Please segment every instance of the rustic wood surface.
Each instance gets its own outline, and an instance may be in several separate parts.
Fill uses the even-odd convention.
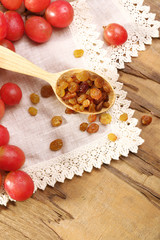
[[[136,110],[134,115],[139,121],[138,125],[142,130],[141,136],[145,139],[145,143],[140,147],[137,154],[130,153],[128,158],[122,157],[120,161],[112,161],[110,166],[105,165],[99,170],[95,169],[90,173],[84,173],[82,177],[75,177],[71,180],[66,180],[63,184],[57,183],[54,188],[47,187],[45,191],[38,190],[33,197],[24,202],[9,203],[7,207],[0,207],[0,240],[23,240],[27,239],[42,240],[114,240],[160,240],[160,118],[160,39],[154,39],[152,46],[146,46],[145,52],[140,52],[138,58],[133,58],[131,63],[126,64],[125,69],[120,72],[120,81],[124,83],[124,88],[128,93],[127,98],[132,101],[131,107]],[[151,5],[151,11],[157,14],[157,20],[160,20],[160,0],[145,0],[145,4]],[[142,126],[140,122],[140,117],[145,114],[152,116],[153,122],[148,126]]]

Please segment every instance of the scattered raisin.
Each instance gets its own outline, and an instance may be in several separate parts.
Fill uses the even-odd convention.
[[[86,131],[87,127],[88,127],[88,123],[84,122],[80,124],[80,130],[82,131]]]
[[[104,125],[110,124],[112,119],[111,115],[108,113],[102,113],[99,118],[99,121]]]
[[[89,123],[94,122],[96,121],[97,117],[97,115],[93,114],[92,114],[88,116],[88,121]]]
[[[33,92],[30,96],[30,99],[33,104],[35,104],[39,103],[40,99],[38,95],[34,93]]]
[[[31,116],[36,116],[38,111],[37,109],[33,107],[29,107],[28,111]]]
[[[73,53],[76,58],[79,58],[83,56],[84,52],[84,50],[82,49],[78,49],[73,51],[75,52]]]
[[[71,114],[75,113],[75,111],[69,108],[66,108],[65,111],[66,114]]]
[[[61,125],[62,123],[62,117],[60,116],[55,116],[51,119],[51,123],[53,127],[56,127]]]
[[[41,89],[41,95],[43,98],[47,98],[53,95],[54,92],[53,91],[52,87],[49,85],[44,85]]]
[[[50,149],[53,151],[57,151],[61,149],[63,145],[63,143],[62,139],[57,139],[53,141],[50,143]]]
[[[90,133],[96,133],[99,129],[99,125],[95,123],[92,123],[92,125],[91,123],[87,129],[87,132]]]
[[[126,113],[124,113],[120,115],[119,120],[122,121],[127,121],[128,119],[128,114]]]
[[[145,115],[141,117],[141,123],[144,125],[149,125],[152,121],[152,117],[150,116]]]
[[[111,133],[109,134],[108,135],[108,139],[111,141],[115,142],[117,140],[117,136],[115,134]]]

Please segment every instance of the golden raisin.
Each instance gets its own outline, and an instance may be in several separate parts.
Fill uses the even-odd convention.
[[[73,93],[79,90],[79,84],[75,82],[71,82],[68,87],[68,91],[71,93]]]
[[[97,75],[93,73],[90,73],[90,78],[88,78],[92,81],[96,81],[95,80],[97,77]]]
[[[77,94],[76,93],[76,92],[73,93],[67,92],[65,96],[64,95],[63,100],[67,100],[73,98],[75,98]]]
[[[97,88],[94,88],[90,89],[90,95],[93,99],[98,100],[102,97],[102,92]]]
[[[87,99],[83,101],[83,105],[85,109],[86,108],[90,105],[90,101],[91,100]]]
[[[108,102],[103,102],[103,106],[104,108],[108,108],[110,105],[110,103]]]
[[[62,139],[57,139],[53,141],[50,143],[50,149],[53,151],[57,151],[61,149],[63,145],[63,143]]]
[[[43,98],[47,98],[53,95],[54,92],[53,91],[52,87],[49,85],[44,85],[41,89],[41,95]]]
[[[76,76],[78,80],[84,82],[82,81],[87,81],[89,78],[89,72],[87,71],[82,71],[78,73],[77,72]]]
[[[102,88],[104,83],[104,82],[103,78],[99,77],[97,77],[94,81],[94,85],[98,88]]]
[[[104,91],[108,93],[111,91],[109,84],[106,82],[104,82],[103,87]]]
[[[98,112],[102,110],[103,106],[103,101],[102,101],[97,105],[96,106],[96,111],[98,111]]]
[[[96,121],[97,117],[97,115],[93,114],[92,114],[88,116],[88,121],[89,123],[94,122]]]
[[[54,127],[60,126],[62,123],[62,117],[58,116],[54,116],[51,120],[51,125]]]
[[[71,114],[75,113],[75,111],[69,108],[66,108],[65,113],[67,114]]]
[[[87,129],[87,132],[90,133],[96,133],[99,129],[99,125],[95,123],[92,123],[92,125],[91,123]]]
[[[31,116],[36,116],[38,111],[37,109],[33,107],[29,107],[28,111]]]
[[[30,99],[33,104],[35,104],[39,103],[40,99],[38,95],[34,93],[33,92],[30,96]]]
[[[80,105],[78,104],[74,105],[73,104],[73,109],[76,111],[80,111]]]
[[[69,104],[73,105],[77,104],[77,99],[76,98],[72,98],[68,100],[69,102]]]
[[[88,78],[87,83],[91,88],[93,85],[93,81],[92,81],[89,79]]]
[[[84,110],[84,106],[82,105],[81,104],[79,109],[82,113]]]
[[[39,97],[36,93],[32,93],[30,96],[30,99],[33,104],[35,104],[39,103],[40,98]]]
[[[70,83],[74,81],[75,80],[71,77],[68,77],[67,80],[68,83]]]
[[[58,96],[62,98],[63,97],[65,96],[65,90],[60,87],[57,87],[56,92]]]
[[[141,117],[141,123],[144,125],[149,125],[152,121],[152,117],[150,116],[145,115]]]
[[[117,140],[117,136],[115,134],[111,133],[109,134],[108,135],[108,139],[111,141],[115,142]]]
[[[91,102],[89,106],[89,107],[88,111],[91,112],[95,112],[96,111],[95,108],[95,104]]]
[[[83,56],[84,52],[84,50],[82,49],[78,49],[73,51],[75,52],[73,53],[76,58],[79,58]]]
[[[82,104],[85,99],[86,101],[86,96],[87,98],[86,94],[81,94],[77,99],[78,103],[81,104]]]
[[[80,130],[82,131],[86,131],[87,127],[88,127],[88,123],[84,122],[80,124]]]
[[[67,83],[69,82],[63,81],[60,83],[60,88],[65,89],[67,88],[69,84]]]
[[[102,113],[99,118],[99,121],[104,125],[110,124],[112,119],[111,115],[108,113]]]
[[[126,113],[124,113],[120,115],[119,120],[122,121],[127,121],[128,119],[128,114]]]

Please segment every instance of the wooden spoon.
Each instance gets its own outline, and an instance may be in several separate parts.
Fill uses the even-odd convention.
[[[61,72],[55,73],[51,73],[44,70],[34,64],[18,54],[2,46],[0,46],[0,68],[1,68],[15,72],[39,78],[44,80],[49,83],[52,87],[56,96],[60,102],[70,109],[73,109],[72,106],[66,104],[56,93],[57,81],[63,73],[74,72],[76,73],[85,70],[83,69],[69,69]],[[109,83],[108,82],[108,81],[103,78],[107,83],[110,87],[111,90],[109,94],[109,107],[107,108],[103,108],[98,112],[94,112],[94,114],[99,114],[107,110],[114,104],[115,100],[115,95],[113,89]],[[93,112],[84,111],[79,113],[87,114],[91,114]],[[95,73],[88,70],[86,70],[92,73]]]

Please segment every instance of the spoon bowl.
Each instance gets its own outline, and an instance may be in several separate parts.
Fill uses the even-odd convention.
[[[51,85],[54,92],[58,100],[64,105],[69,108],[74,110],[71,105],[66,104],[61,97],[58,96],[56,91],[58,79],[64,74],[77,73],[85,70],[93,74],[95,74],[101,77],[100,75],[89,70],[83,69],[70,69],[56,73],[51,73],[44,70],[18,54],[4,47],[0,46],[0,68],[1,68],[15,72],[42,79]],[[99,111],[94,112],[82,111],[76,111],[85,114],[90,114],[94,113],[95,114],[99,114],[104,112],[108,110],[114,104],[115,100],[115,95],[114,91],[112,87],[107,80],[102,77],[107,83],[110,88],[109,99],[109,107],[107,108],[103,108]]]

